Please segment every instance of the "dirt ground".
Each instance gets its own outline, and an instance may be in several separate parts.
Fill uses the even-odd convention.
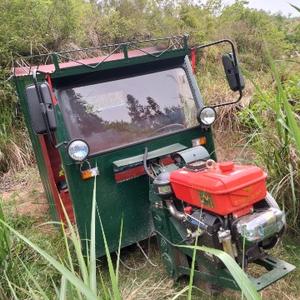
[[[31,216],[42,220],[48,212],[48,205],[36,166],[32,166],[19,173],[15,174],[8,173],[4,175],[1,179],[0,184],[0,196],[3,201],[4,210],[7,214],[15,216],[22,215]]]

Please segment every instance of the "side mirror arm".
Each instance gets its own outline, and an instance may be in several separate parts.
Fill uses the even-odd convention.
[[[242,100],[243,94],[242,90],[239,90],[239,96],[237,100],[229,102],[218,104],[210,106],[214,108],[215,108],[224,106],[229,105],[235,104],[239,102],[240,102],[241,98]]]
[[[233,42],[229,39],[223,39],[217,41],[202,45],[195,46],[190,49],[193,50],[199,50],[216,45],[225,43],[229,44],[231,48],[234,65],[235,66],[234,71],[235,76],[239,86],[239,97],[237,100],[225,103],[218,104],[211,106],[214,108],[238,103],[242,98],[243,96],[243,91],[241,86],[239,70],[237,57],[236,52],[237,54],[236,48]]]
[[[224,39],[220,40],[206,44],[202,45],[200,45],[192,47],[192,49],[200,50],[205,48],[220,44],[225,43],[226,43],[230,44],[233,57],[235,66],[239,65],[238,64],[237,58],[235,45],[234,44],[231,40],[227,39]]]

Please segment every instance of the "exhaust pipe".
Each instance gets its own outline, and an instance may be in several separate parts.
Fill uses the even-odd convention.
[[[171,215],[178,220],[182,221],[183,220],[186,218],[186,215],[183,213],[177,210],[175,206],[174,205],[172,200],[165,200],[166,205]]]

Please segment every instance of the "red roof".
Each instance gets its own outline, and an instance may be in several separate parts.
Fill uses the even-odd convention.
[[[95,65],[101,62],[113,61],[118,60],[124,59],[124,53],[122,52],[120,53],[116,53],[109,56],[106,56],[90,58],[73,61],[65,62],[59,64],[59,68],[62,69],[70,68],[80,66],[84,64]],[[142,56],[150,53],[154,53],[160,51],[155,47],[151,47],[142,49],[132,50],[127,53],[129,58]],[[29,67],[26,66],[22,67],[17,67],[13,69],[14,75],[18,77],[21,76],[31,75],[33,70],[37,68],[37,66],[33,66]],[[55,68],[54,64],[49,64],[45,65],[39,65],[38,70],[44,73],[51,73],[55,72]]]

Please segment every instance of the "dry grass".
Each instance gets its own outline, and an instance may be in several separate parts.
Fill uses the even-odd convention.
[[[27,132],[19,132],[14,136],[5,139],[0,136],[0,142],[1,140],[0,149],[0,175],[6,172],[12,172],[14,173],[25,169],[29,166],[34,162],[32,147]]]
[[[238,93],[234,93],[229,89],[227,81],[223,78],[223,74],[221,71],[222,76],[218,78],[218,76],[209,74],[211,73],[203,74],[201,72],[201,78],[199,75],[198,78],[199,85],[201,88],[203,97],[205,105],[209,106],[219,104],[226,103],[234,101],[238,99]],[[246,87],[243,92],[243,96],[242,100],[238,103],[234,105],[230,105],[217,108],[217,120],[214,126],[215,129],[220,130],[225,130],[230,132],[235,131],[240,131],[241,129],[240,122],[238,114],[242,109],[248,106],[251,100],[254,91],[254,87],[251,82],[246,79]]]
[[[11,170],[7,173],[3,175],[0,181],[0,197],[3,201],[3,205],[4,213],[10,217],[16,218],[19,216],[34,217],[43,222],[47,219],[48,209],[48,205],[40,179],[38,171],[36,167],[27,167],[22,170],[24,171],[16,172]]]

